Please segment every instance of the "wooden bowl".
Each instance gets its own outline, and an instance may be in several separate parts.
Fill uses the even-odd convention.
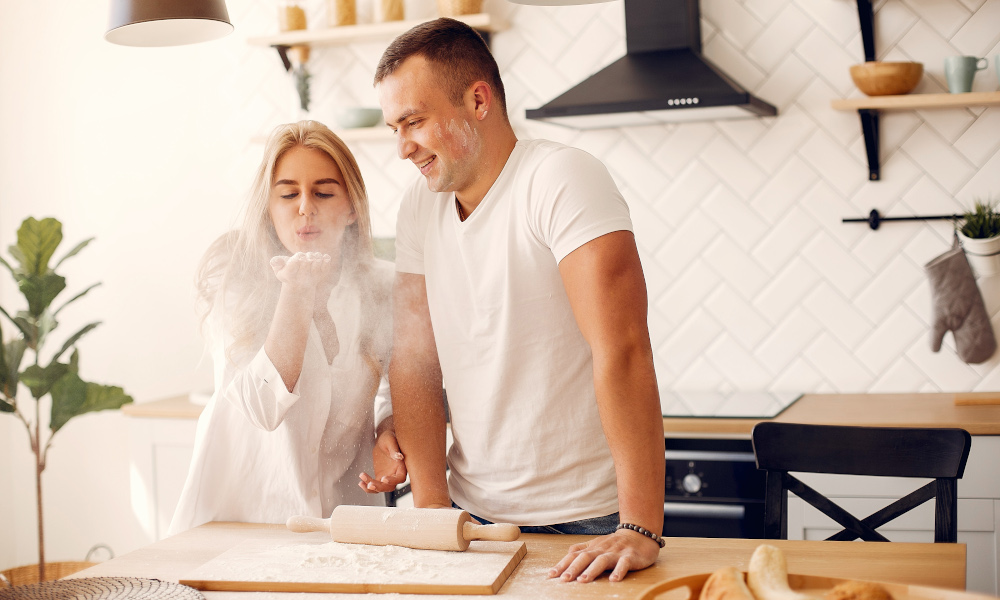
[[[875,61],[850,66],[850,74],[856,86],[865,94],[871,96],[894,95],[907,94],[917,86],[923,74],[923,64],[916,62],[882,62]]]

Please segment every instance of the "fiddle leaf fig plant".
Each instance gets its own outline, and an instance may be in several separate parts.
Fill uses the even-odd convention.
[[[91,242],[93,237],[80,242],[50,267],[50,262],[62,240],[62,224],[54,218],[36,219],[29,217],[23,221],[17,233],[17,243],[8,248],[17,266],[0,256],[0,263],[10,272],[27,305],[27,309],[14,312],[0,305],[0,311],[13,326],[13,336],[7,341],[4,328],[0,325],[0,412],[11,413],[25,425],[35,462],[39,557],[39,580],[44,582],[44,529],[41,476],[46,466],[47,454],[55,434],[73,418],[88,412],[119,408],[133,400],[120,387],[86,382],[79,376],[79,355],[76,344],[83,336],[98,326],[100,321],[90,322],[68,337],[54,353],[43,353],[52,333],[58,326],[57,317],[62,310],[100,284],[92,284],[53,309],[52,304],[66,288],[66,279],[54,271],[67,259],[77,254]],[[51,399],[47,436],[42,431],[42,400],[47,396]],[[25,402],[26,396],[18,393],[19,384],[27,388],[32,401]],[[22,369],[22,363],[27,354],[29,364]]]

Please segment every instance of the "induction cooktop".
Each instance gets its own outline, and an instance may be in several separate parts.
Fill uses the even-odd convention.
[[[803,395],[798,392],[744,391],[721,392],[715,391],[685,391],[660,389],[660,400],[663,417],[720,418],[774,418]]]

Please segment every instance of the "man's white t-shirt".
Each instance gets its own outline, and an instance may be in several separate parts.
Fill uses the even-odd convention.
[[[432,324],[449,404],[454,442],[448,454],[450,496],[457,505],[485,519],[524,525],[556,524],[607,515],[618,511],[615,469],[597,410],[591,350],[577,326],[558,268],[559,261],[584,244],[602,235],[632,228],[626,204],[603,163],[583,151],[547,140],[518,141],[501,174],[476,210],[462,223],[457,213],[454,193],[433,193],[422,178],[405,192],[397,221],[396,271],[424,275]]]

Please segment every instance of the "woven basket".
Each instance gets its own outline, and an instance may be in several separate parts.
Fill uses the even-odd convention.
[[[45,563],[45,581],[53,581],[98,564],[94,562],[74,561]],[[34,564],[12,568],[0,572],[13,586],[34,584],[40,582],[38,564]]]
[[[481,12],[483,0],[437,0],[438,8],[440,16],[453,16],[469,14],[475,14]]]

